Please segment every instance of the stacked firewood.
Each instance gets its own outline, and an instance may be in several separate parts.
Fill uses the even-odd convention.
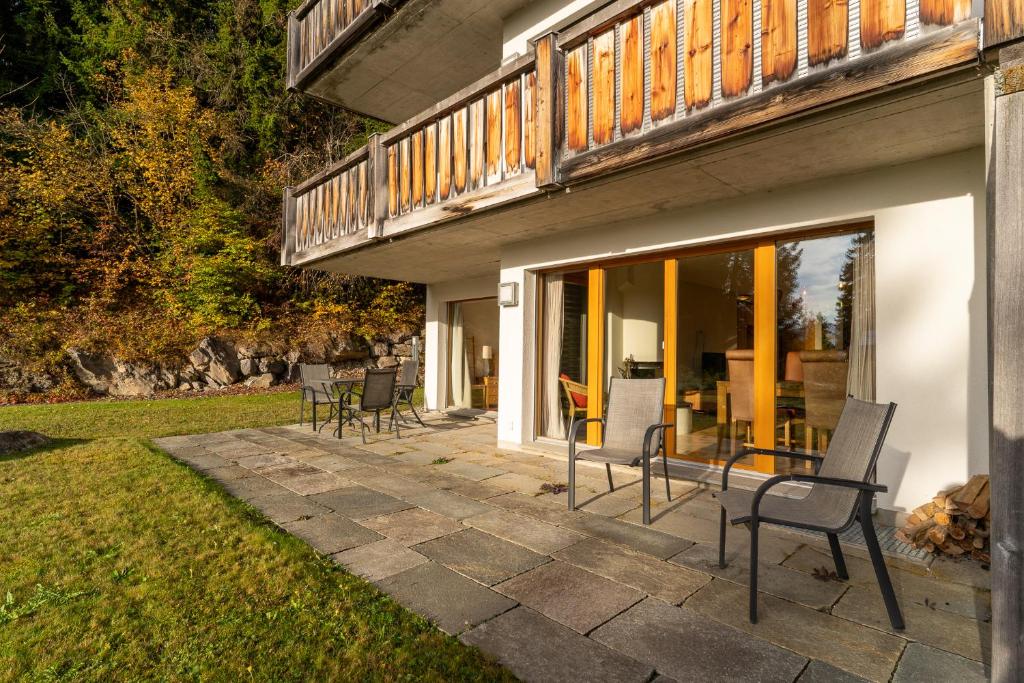
[[[941,553],[955,557],[967,555],[976,560],[986,563],[990,562],[989,541],[991,521],[989,475],[975,475],[965,485],[953,487],[936,495],[933,500],[915,509],[902,529],[897,532],[897,538],[908,544],[932,553]]]

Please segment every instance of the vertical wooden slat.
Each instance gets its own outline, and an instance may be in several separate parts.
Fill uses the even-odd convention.
[[[320,185],[315,188],[314,220],[313,243],[318,244],[322,241],[325,213],[325,191],[323,185]]]
[[[398,163],[398,143],[390,145],[387,149],[387,158],[388,166],[387,170],[388,202],[388,214],[391,218],[397,216],[399,212]]]
[[[502,106],[503,98],[501,88],[486,94],[486,112],[485,169],[487,185],[500,182],[502,173],[501,161],[502,157]]]
[[[536,73],[531,71],[525,75],[525,81],[522,104],[523,132],[523,153],[524,165],[528,168],[534,168],[536,159],[536,118],[535,114],[536,102]]]
[[[610,30],[595,37],[593,43],[593,60],[591,77],[593,86],[593,136],[595,144],[605,144],[612,141],[615,115],[615,30]]]
[[[807,38],[808,46],[808,65],[813,66],[829,62],[830,60],[846,56],[848,47],[848,0],[808,0]]]
[[[438,151],[438,202],[448,199],[452,185],[452,120],[450,116],[446,116],[438,122],[438,136],[439,140]]]
[[[906,0],[862,0],[860,7],[860,22],[861,44],[862,48],[867,49],[875,48],[886,42],[903,37],[905,29]]]
[[[670,117],[674,114],[676,106],[676,72],[677,58],[676,9],[675,0],[667,0],[651,8],[650,61],[651,69],[651,120],[656,121]]]
[[[796,0],[761,0],[761,47],[762,83],[767,84],[775,80],[786,81],[795,69],[797,61],[797,7]]]
[[[359,165],[353,167],[347,172],[349,188],[348,193],[349,197],[348,208],[346,215],[346,233],[351,233],[357,231],[360,226],[359,202],[358,202],[360,189],[359,176]]]
[[[411,151],[411,157],[412,207],[417,208],[423,206],[424,176],[423,141],[422,130],[416,132],[410,137]]]
[[[400,148],[399,166],[400,180],[400,209],[403,214],[408,213],[411,209],[411,147],[409,137],[404,137],[399,144]]]
[[[535,44],[536,64],[535,119],[535,174],[538,188],[553,188],[559,185],[559,166],[558,159],[562,142],[562,96],[564,85],[561,53],[556,46],[557,34],[550,33],[538,39]]]
[[[464,107],[453,112],[453,124],[452,145],[454,162],[453,171],[454,190],[459,194],[467,190],[469,173],[468,156],[468,136],[467,123],[469,115],[468,107]]]
[[[969,17],[971,12],[971,0],[920,0],[919,16],[922,24],[951,25]]]
[[[367,171],[368,182],[367,197],[368,237],[375,238],[383,236],[386,222],[389,216],[388,206],[389,198],[388,173],[389,169],[387,149],[383,144],[381,134],[375,133],[369,137],[368,146],[369,153]]]
[[[331,230],[332,236],[336,236],[345,233],[347,229],[348,214],[347,210],[348,204],[348,197],[350,190],[348,183],[348,173],[341,173],[336,177],[337,183],[335,190],[335,200],[338,205],[337,216],[332,226]]]
[[[567,53],[565,71],[566,77],[567,143],[570,150],[579,152],[588,149],[588,102],[586,69],[587,55],[587,48],[585,44]]]
[[[984,35],[985,47],[997,45],[1024,36],[1024,0],[984,0]]]
[[[745,94],[750,85],[752,77],[752,7],[751,0],[721,0],[722,47],[721,86],[723,96],[731,97]]]
[[[357,227],[364,228],[369,225],[369,217],[367,213],[368,203],[368,190],[367,192],[368,177],[367,170],[368,162],[363,160],[358,167],[358,185],[359,189],[358,210],[360,221]]]
[[[621,56],[620,64],[621,78],[620,133],[624,136],[642,127],[644,102],[643,15],[638,15],[622,23],[620,30],[620,42],[619,49]]]
[[[437,124],[431,124],[427,125],[424,131],[424,174],[425,178],[424,193],[425,203],[429,205],[434,203],[437,190]]]
[[[684,11],[684,25],[686,53],[684,60],[684,99],[688,110],[705,106],[711,101],[713,84],[713,7],[712,0],[685,0]]]
[[[481,99],[470,104],[469,113],[470,159],[470,174],[469,183],[471,190],[481,187],[484,182],[485,150],[485,101]]]
[[[588,399],[587,418],[603,418],[604,402],[604,386],[605,306],[605,271],[599,266],[588,270],[587,371]],[[596,446],[601,445],[601,431],[599,423],[589,423],[587,427],[587,443]]]
[[[517,174],[520,170],[522,120],[520,90],[520,79],[518,78],[505,84],[504,89],[504,122],[503,126],[504,134],[504,168],[506,176]]]
[[[765,242],[754,248],[754,422],[753,427],[755,447],[770,449],[775,449],[776,351],[777,336],[776,315],[776,252],[774,242]],[[773,473],[775,462],[772,456],[757,455],[755,459],[755,467],[759,472]]]

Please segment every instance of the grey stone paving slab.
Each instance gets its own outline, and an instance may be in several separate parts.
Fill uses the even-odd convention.
[[[468,497],[478,500],[485,500],[508,493],[507,489],[491,485],[486,481],[477,481],[467,480],[455,477],[453,482],[450,480],[443,483],[440,488]]]
[[[548,556],[538,554],[520,546],[474,529],[467,530],[445,536],[414,546],[414,550],[454,570],[486,585],[493,585],[551,560]]]
[[[509,472],[489,479],[487,482],[493,485],[529,495],[536,495],[542,493],[541,486],[546,483],[554,483],[546,479],[540,479],[535,477],[513,472]]]
[[[360,486],[349,486],[332,491],[311,496],[310,499],[348,518],[358,520],[395,512],[412,507],[412,505],[394,497]]]
[[[452,474],[475,481],[480,481],[506,473],[506,470],[461,460],[454,460],[446,464],[436,466],[447,474]]]
[[[227,464],[223,466],[203,471],[208,476],[218,481],[223,482],[257,476],[254,472],[245,468],[231,464]]]
[[[346,567],[349,571],[371,581],[381,580],[412,568],[428,561],[424,556],[391,539],[384,539],[349,549],[335,555],[331,558]]]
[[[940,580],[969,585],[988,590],[991,590],[991,575],[990,571],[983,569],[979,563],[960,561],[939,557],[930,564],[930,574]]]
[[[593,492],[577,486],[576,501],[577,509],[586,512],[611,517],[617,517],[641,506],[642,502],[640,489],[633,487],[628,491],[619,490],[609,493],[606,488]],[[567,507],[568,493],[546,494],[544,497],[549,497],[560,505]]]
[[[516,602],[434,562],[427,562],[377,582],[378,587],[403,605],[427,618],[447,633],[455,635],[508,610],[516,606]]]
[[[285,488],[261,476],[255,476],[225,481],[221,484],[226,491],[236,497],[246,501],[251,501],[256,498],[270,495],[293,494]]]
[[[276,482],[281,483],[287,479],[320,472],[318,469],[305,463],[289,459],[286,463],[255,467],[254,471]]]
[[[791,683],[805,666],[806,659],[766,641],[748,635],[690,610],[673,606],[649,597],[595,631],[591,636],[597,641],[646,663],[652,664],[656,670],[681,681],[749,681]]]
[[[565,561],[602,576],[642,591],[669,603],[678,604],[711,581],[710,575],[663,561],[635,551],[594,538],[590,538],[552,554],[555,559]]]
[[[865,679],[823,662],[812,659],[797,681],[800,683],[867,683]]]
[[[991,619],[991,592],[968,585],[941,581],[932,576],[925,576],[889,566],[889,572],[898,598],[902,604],[911,602],[974,619],[986,621]],[[828,549],[809,546],[805,546],[784,562],[784,566],[809,573],[823,566],[830,568],[835,567]],[[870,560],[847,555],[846,562],[850,577],[849,583],[853,586],[877,591],[877,582]]]
[[[465,633],[461,638],[466,643],[477,647],[495,659],[522,680],[540,683],[563,683],[567,681],[584,681],[596,683],[643,682],[649,680],[653,668],[612,650],[561,625],[526,607],[517,607]]]
[[[895,632],[891,627],[877,584],[873,589],[856,587],[852,588],[835,607],[832,611],[835,615],[907,638],[975,660],[990,660],[991,625],[936,608],[927,607],[914,601],[899,600],[906,627],[903,632]]]
[[[429,452],[418,450],[411,450],[394,456],[396,460],[409,464],[420,465],[427,465],[431,464],[436,460],[444,455],[440,455],[433,451]]]
[[[849,588],[849,584],[842,581],[825,581],[814,578],[811,574],[776,565],[760,562],[758,569],[758,587],[760,591],[820,610],[831,608]],[[719,567],[717,547],[698,543],[670,559],[671,563],[682,565],[744,586],[749,585],[749,557],[734,559],[724,569]]]
[[[582,634],[587,633],[646,597],[644,593],[607,579],[564,562],[555,561],[547,563],[495,586],[495,590]]]
[[[887,680],[895,667],[906,641],[902,639],[839,617],[827,614],[759,592],[758,624],[750,624],[748,617],[748,588],[723,580],[716,579],[687,600],[684,607],[748,633],[770,640],[774,643],[812,659],[820,660],[847,671],[872,680]]]
[[[361,521],[363,525],[407,546],[417,545],[426,541],[463,530],[463,525],[451,518],[418,508],[412,508],[396,513],[371,518]]]
[[[405,496],[406,500],[431,511],[456,519],[461,519],[491,511],[493,507],[485,503],[444,490],[433,490],[428,492],[413,494]]]
[[[918,643],[910,643],[907,647],[892,679],[893,683],[917,683],[921,681],[955,681],[959,683],[979,683],[989,680],[990,672],[986,666],[981,663],[928,647]]]
[[[427,438],[414,438],[409,440],[410,451],[397,457],[408,462],[419,464],[426,464],[439,457],[449,457],[464,450],[456,439],[438,439],[432,435],[427,435]],[[429,460],[424,462],[421,456],[431,456]]]
[[[268,518],[280,525],[303,518],[319,516],[327,512],[325,508],[307,498],[291,492],[284,492],[255,498],[249,501],[251,505],[257,508]]]
[[[428,485],[410,478],[376,470],[374,473],[362,473],[356,481],[365,486],[397,497],[405,497],[416,494],[425,493],[434,490]],[[343,476],[348,476],[346,472]]]
[[[289,532],[303,539],[322,554],[328,555],[383,539],[381,535],[354,522],[333,513],[327,513],[318,516],[289,522],[282,525]]]
[[[313,495],[323,493],[352,485],[352,482],[330,472],[318,471],[311,474],[289,478],[279,482],[287,488],[302,495]]]
[[[210,452],[203,449],[202,452],[191,453],[187,454],[177,453],[172,453],[172,457],[197,470],[201,471],[222,468],[232,464],[230,460],[224,458],[219,455]]]
[[[396,463],[395,457],[390,456],[386,456],[360,450],[349,453],[344,457],[364,465],[379,466],[388,467]]]
[[[576,512],[570,512],[566,508],[554,505],[550,500],[544,501],[535,497],[516,492],[512,492],[489,498],[487,504],[510,510],[553,524],[565,526],[573,521],[583,517],[588,513]]]
[[[687,540],[619,520],[585,513],[580,513],[584,516],[565,520],[564,525],[571,529],[646,553],[659,558],[664,559],[677,554],[692,544]]]
[[[258,470],[259,468],[268,467],[276,465],[287,465],[294,462],[285,456],[275,454],[265,453],[264,454],[254,455],[237,458],[235,461],[238,465],[254,470]]]
[[[305,462],[320,469],[331,472],[338,472],[362,466],[362,464],[340,455],[330,454],[324,454],[309,459]]]
[[[492,509],[488,512],[464,519],[465,524],[509,541],[516,543],[541,554],[551,554],[586,538],[582,534],[503,509]]]

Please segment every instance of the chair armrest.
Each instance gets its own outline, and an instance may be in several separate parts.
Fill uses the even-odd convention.
[[[759,506],[762,499],[770,489],[781,483],[788,482],[801,482],[812,483],[856,489],[864,493],[888,492],[887,486],[870,482],[830,477],[821,477],[816,475],[798,474],[786,474],[772,477],[761,484],[755,492],[751,504],[751,523],[756,524],[759,517]]]
[[[727,461],[723,468],[722,479],[722,491],[727,490],[727,482],[729,473],[733,465],[739,460],[750,455],[764,455],[794,458],[815,462],[815,472],[817,472],[820,465],[824,460],[824,456],[800,452],[752,447],[744,447]]]
[[[581,426],[593,422],[600,422],[603,426],[604,422],[604,418],[586,418],[581,420],[577,420],[573,425],[572,429],[569,435],[569,450],[570,458],[575,457],[575,451],[577,436]]]
[[[664,430],[675,426],[674,423],[661,423],[649,426],[645,433],[643,444],[643,449],[642,453],[645,458],[649,458],[651,451],[650,452],[651,440],[656,432],[661,432],[661,437],[664,438]]]

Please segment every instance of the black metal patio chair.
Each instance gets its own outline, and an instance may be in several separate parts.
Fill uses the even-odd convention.
[[[650,524],[650,459],[661,451],[663,456],[667,498],[671,499],[667,460],[664,454],[664,430],[674,425],[664,422],[664,405],[665,379],[631,379],[613,378],[610,385],[605,418],[580,419],[574,422],[569,437],[568,508],[575,511],[575,461],[579,459],[605,463],[610,491],[614,491],[611,464],[642,466],[643,508],[643,524]],[[576,451],[577,436],[581,426],[598,421],[603,425],[601,448]]]
[[[395,414],[404,423],[408,423],[407,419],[402,413],[400,409],[402,405],[408,406],[419,425],[425,427],[425,425],[417,412],[413,401],[414,393],[418,385],[419,362],[415,360],[407,360],[402,363],[397,381],[395,401]]]
[[[306,401],[310,402],[312,406],[312,430],[317,432],[317,405],[328,405],[330,410],[329,416],[323,424],[329,422],[335,415],[335,405],[337,398],[333,388],[333,379],[330,374],[330,366],[326,364],[299,364],[301,393],[299,424],[303,424]]]
[[[366,369],[362,385],[362,391],[358,394],[350,389],[339,392],[338,407],[339,420],[335,433],[341,439],[343,423],[348,422],[353,425],[355,420],[359,421],[362,441],[366,444],[366,432],[369,428],[362,416],[372,413],[375,430],[379,434],[381,411],[391,410],[389,425],[394,424],[397,437],[400,438],[400,426],[395,418],[396,406],[396,370],[392,368]]]
[[[895,630],[903,630],[904,623],[872,522],[871,503],[874,494],[887,491],[887,487],[871,482],[878,459],[897,404],[876,404],[848,398],[837,423],[826,456],[778,450],[746,448],[730,458],[723,470],[722,491],[715,495],[721,505],[719,565],[725,567],[725,546],[727,523],[750,525],[750,554],[749,617],[752,624],[757,622],[758,533],[760,524],[766,523],[823,532],[827,536],[839,579],[847,580],[849,576],[837,535],[859,520],[891,624]],[[754,491],[728,488],[729,470],[738,459],[755,454],[801,459],[815,462],[815,474],[795,473],[778,475],[768,479]],[[770,489],[784,482],[803,482],[811,485],[806,496],[798,498],[770,494]]]

